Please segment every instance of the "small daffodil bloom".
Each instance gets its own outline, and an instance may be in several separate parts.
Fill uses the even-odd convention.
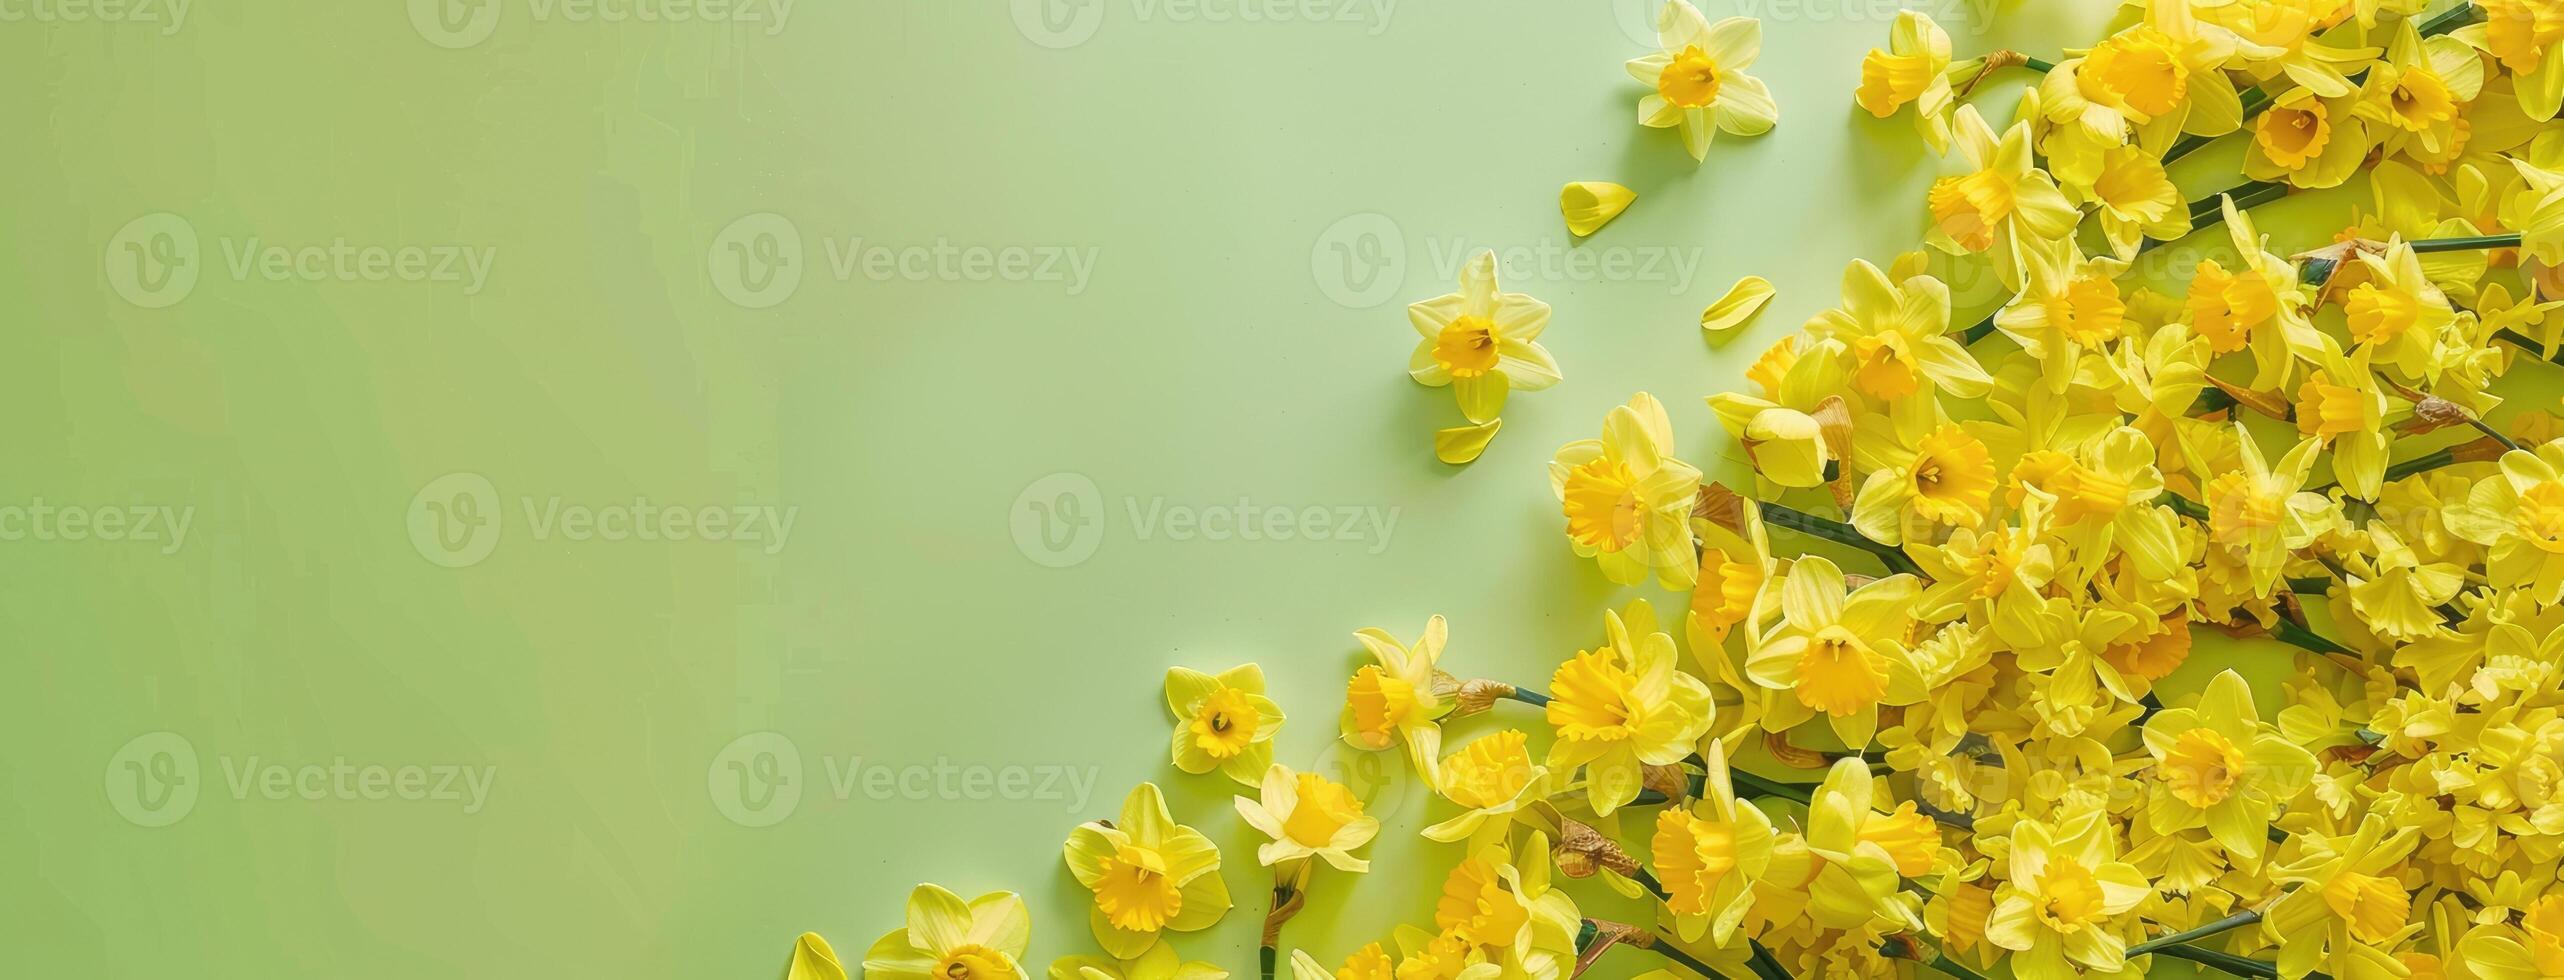
[[[2015,825],[2010,841],[2008,879],[1996,890],[1994,910],[1985,928],[1988,942],[2012,951],[2015,974],[2037,980],[2065,980],[2089,971],[2106,974],[2124,969],[2126,942],[2113,920],[2134,908],[2154,890],[2139,869],[2118,859],[2118,833],[2098,809],[2079,812],[2053,824],[2029,819]]]
[[[1314,773],[1295,773],[1278,763],[1267,770],[1262,781],[1260,799],[1234,797],[1236,809],[1248,824],[1272,839],[1258,847],[1259,864],[1270,866],[1315,855],[1338,869],[1353,872],[1368,871],[1369,862],[1352,856],[1349,851],[1366,845],[1379,831],[1379,821],[1365,814],[1361,802],[1345,787]]]
[[[907,924],[880,937],[865,954],[863,969],[866,980],[1015,980],[1023,975],[1019,960],[1028,946],[1031,919],[1022,898],[1010,892],[991,893],[967,902],[940,886],[921,883],[907,900]]]
[[[1293,980],[1398,980],[1397,961],[1376,941],[1352,953],[1337,970],[1329,970],[1304,949],[1294,951],[1291,958]],[[1479,964],[1490,968],[1483,973],[1494,973],[1493,964]]]
[[[1217,770],[1244,785],[1255,786],[1271,760],[1271,741],[1285,720],[1280,707],[1266,695],[1263,674],[1256,664],[1245,664],[1215,676],[1185,667],[1170,668],[1165,681],[1166,700],[1176,719],[1172,750],[1174,763],[1181,771],[1197,775]]]
[[[1626,62],[1629,75],[1655,89],[1639,102],[1641,124],[1654,128],[1679,127],[1689,154],[1697,161],[1704,158],[1717,130],[1741,136],[1763,134],[1777,122],[1778,108],[1764,82],[1745,73],[1761,52],[1761,25],[1747,17],[1730,17],[1711,25],[1687,0],[1667,0],[1657,17],[1660,52]]]
[[[1355,637],[1378,662],[1359,668],[1347,686],[1346,705],[1340,717],[1340,732],[1347,745],[1373,752],[1403,743],[1413,768],[1429,782],[1433,779],[1441,735],[1438,721],[1452,706],[1438,690],[1437,664],[1448,640],[1446,618],[1434,614],[1413,646],[1404,645],[1384,630],[1369,627],[1355,632]]]
[[[2196,707],[2160,710],[2143,728],[2145,748],[2155,761],[2145,813],[2156,832],[2169,833],[2205,826],[2220,844],[2248,860],[2260,856],[2274,811],[2308,782],[2317,769],[2313,756],[2261,721],[2249,687],[2240,674],[2228,669],[2212,680]]]
[[[1776,834],[1769,817],[1753,806],[1740,802],[1733,793],[1724,747],[1713,740],[1705,753],[1706,774],[1702,797],[1688,806],[1667,807],[1658,817],[1651,842],[1656,877],[1666,891],[1665,905],[1686,943],[1710,935],[1715,945],[1728,946],[1751,901],[1753,884],[1770,865]]]
[[[1551,787],[1547,768],[1537,763],[1527,748],[1527,734],[1509,728],[1471,741],[1440,762],[1436,790],[1446,799],[1467,809],[1457,816],[1425,828],[1421,833],[1429,839],[1448,842],[1474,838],[1483,831],[1500,832],[1511,826],[1511,815],[1547,797]]]
[[[1098,942],[1107,953],[1119,959],[1136,959],[1158,942],[1161,931],[1195,932],[1213,924],[1231,908],[1231,897],[1219,872],[1220,856],[1216,846],[1199,831],[1174,823],[1159,789],[1153,783],[1141,783],[1124,801],[1117,822],[1087,822],[1074,829],[1064,848],[1065,861],[1078,882],[1094,894],[1089,922]]]
[[[1410,357],[1410,376],[1422,385],[1453,387],[1463,413],[1472,423],[1487,423],[1498,417],[1512,388],[1536,392],[1560,381],[1559,365],[1536,340],[1549,323],[1551,307],[1525,294],[1500,292],[1495,253],[1481,249],[1462,268],[1457,292],[1409,305],[1409,322],[1422,338]]]
[[[1556,731],[1546,765],[1562,775],[1586,766],[1588,799],[1596,813],[1606,815],[1635,799],[1641,788],[1643,766],[1675,764],[1689,755],[1714,718],[1710,692],[1702,681],[1677,669],[1677,645],[1662,631],[1634,635],[1619,613],[1606,611],[1607,642],[1603,647],[1571,656],[1553,675],[1546,718]]]
[[[1689,589],[1696,579],[1698,557],[1687,521],[1701,484],[1700,470],[1672,456],[1674,435],[1665,408],[1654,396],[1641,392],[1606,416],[1602,438],[1567,443],[1550,463],[1551,485],[1566,518],[1566,532],[1577,556],[1595,558],[1608,580],[1623,584],[1639,584],[1652,576],[1668,589]]]
[[[1916,107],[1916,129],[1935,152],[1946,152],[1950,136],[1950,114],[1956,101],[1948,76],[1952,45],[1946,32],[1923,11],[1900,10],[1893,24],[1887,50],[1872,49],[1863,58],[1856,102],[1875,117],[1884,119],[1909,103]]]
[[[1223,980],[1229,975],[1227,971],[1209,962],[1184,960],[1171,943],[1159,942],[1134,959],[1121,959],[1083,954],[1067,956],[1054,960],[1049,969],[1049,980]]]

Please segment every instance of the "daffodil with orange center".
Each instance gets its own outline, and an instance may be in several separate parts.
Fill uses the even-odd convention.
[[[1443,936],[1453,937],[1500,967],[1503,976],[1555,977],[1576,958],[1576,935],[1583,919],[1573,900],[1550,884],[1552,862],[1547,834],[1533,829],[1516,849],[1499,842],[1478,847],[1448,874],[1434,910],[1433,923]]]
[[[1442,737],[1438,721],[1450,711],[1451,703],[1442,692],[1436,666],[1448,641],[1447,621],[1441,615],[1430,616],[1419,639],[1410,647],[1378,627],[1358,630],[1354,635],[1377,662],[1359,668],[1347,685],[1346,704],[1340,716],[1340,734],[1349,746],[1376,752],[1402,743],[1413,769],[1431,783]]]
[[[993,892],[967,902],[938,885],[920,884],[908,898],[906,927],[887,932],[867,950],[862,966],[866,980],[1018,980],[1024,975],[1019,960],[1028,945],[1031,921],[1025,902],[1012,892]]]
[[[2090,573],[2116,549],[2134,563],[2143,575],[2159,578],[2172,575],[2182,566],[2171,510],[2155,502],[2164,492],[2164,480],[2153,445],[2141,430],[2121,425],[2067,449],[2035,449],[2023,454],[2013,468],[2009,503],[2026,508],[2033,496],[2046,496],[2048,526],[2064,545],[2055,552],[2060,565]]]
[[[2116,259],[2087,257],[2069,240],[2031,251],[2021,295],[1996,315],[1995,326],[2038,360],[2044,385],[2052,392],[2063,392],[2072,381],[2084,351],[2099,348],[2127,332],[2127,303],[2116,280],[2127,264]]]
[[[1708,517],[1694,520],[1694,530],[1701,544],[1701,569],[1686,614],[1686,636],[1695,657],[1705,665],[1727,662],[1722,647],[1732,631],[1742,624],[1750,631],[1760,629],[1760,619],[1770,608],[1770,587],[1776,578],[1778,564],[1773,556],[1757,501],[1736,496],[1732,524]]]
[[[1892,810],[1880,812],[1876,782],[1861,758],[1838,759],[1811,797],[1804,843],[1813,872],[1805,881],[1809,916],[1827,929],[1920,928],[1914,908],[1887,900],[1902,887],[1902,879],[1931,874],[1943,846],[1936,824],[1910,801],[1896,804]],[[1772,873],[1777,876],[1785,863],[1777,851]]]
[[[1920,679],[1906,660],[1906,644],[1920,592],[1918,580],[1907,574],[1876,580],[1848,593],[1842,571],[1829,560],[1811,555],[1794,560],[1781,587],[1782,618],[1747,657],[1746,672],[1754,683],[1774,693],[1765,725],[1781,732],[1820,714],[1846,745],[1867,745],[1876,730],[1880,705],[1909,703],[1921,697]]]
[[[1181,771],[1198,775],[1217,770],[1240,784],[1255,786],[1271,762],[1271,742],[1286,718],[1277,704],[1264,694],[1265,684],[1260,666],[1247,664],[1213,675],[1182,667],[1169,668],[1165,683],[1166,701],[1177,722],[1173,737],[1172,760]]]
[[[2267,838],[2267,830],[2278,808],[2307,784],[2318,768],[2312,755],[2262,722],[2250,688],[2240,674],[2227,669],[2213,679],[2194,707],[2167,709],[2156,713],[2144,726],[2144,745],[2154,760],[2144,814],[2155,832],[2169,834],[2204,826],[2220,844],[2246,859],[2258,859]]]
[[[1960,150],[1974,169],[1970,173],[1938,179],[1929,190],[1928,204],[1933,224],[1926,241],[1950,253],[1983,253],[1991,256],[1997,277],[2008,287],[2019,288],[2027,249],[2064,238],[2071,231],[2079,214],[2048,173],[2035,167],[2028,120],[2017,121],[1998,138],[1971,104],[1957,110],[1955,132]]]
[[[2358,112],[2353,96],[2323,97],[2299,86],[2281,93],[2262,114],[2250,122],[2252,137],[2246,149],[2243,174],[2253,180],[2284,182],[2293,187],[2311,189],[2339,186],[2359,171],[2374,143],[2368,116]]]
[[[1546,764],[1549,770],[1564,777],[1584,767],[1588,799],[1597,814],[1607,815],[1638,796],[1644,765],[1672,765],[1687,756],[1714,719],[1710,692],[1699,679],[1676,669],[1677,647],[1670,636],[1659,631],[1634,634],[1619,612],[1605,611],[1606,643],[1600,648],[1575,654],[1558,667],[1551,680],[1546,716],[1555,733]]]
[[[2399,21],[2383,60],[2368,71],[2359,94],[2361,115],[2381,123],[2388,133],[2387,146],[2390,152],[2411,148],[2428,157],[2451,153],[2459,139],[2464,105],[2479,97],[2485,77],[2480,51],[2460,39],[2447,36],[2421,37],[2410,18]]]
[[[1653,128],[1679,128],[1687,150],[1696,161],[1703,159],[1717,132],[1748,136],[1768,132],[1777,121],[1778,108],[1764,82],[1746,73],[1761,52],[1761,23],[1748,17],[1729,17],[1712,24],[1686,0],[1666,0],[1656,20],[1660,51],[1625,63],[1629,76],[1654,88],[1638,105],[1641,124]]]
[[[1218,921],[1232,904],[1219,870],[1220,856],[1215,844],[1196,830],[1174,822],[1156,785],[1142,782],[1123,802],[1118,819],[1110,823],[1096,821],[1078,825],[1063,848],[1067,864],[1078,882],[1094,894],[1089,923],[1101,948],[1118,959],[1134,959],[1156,944],[1162,931],[1196,932]]]
[[[2099,153],[2096,171],[2088,182],[2073,182],[2069,188],[2080,201],[2095,205],[2103,235],[2113,256],[2123,261],[2132,258],[2146,239],[2169,241],[2178,239],[2192,227],[2186,201],[2157,158],[2140,146],[2121,145],[2104,149]]]
[[[2432,280],[2411,244],[2396,236],[2382,252],[2361,252],[2357,261],[2364,276],[2343,301],[2349,336],[2370,362],[2415,385],[2436,386],[2446,370],[2442,348],[2456,346],[2448,335],[2458,316],[2448,297]],[[2361,491],[2373,498],[2373,489]]]
[[[1699,564],[1687,518],[1700,486],[1700,470],[1671,456],[1674,435],[1663,404],[1643,391],[1605,416],[1602,438],[1563,445],[1550,464],[1551,485],[1566,518],[1566,533],[1577,556],[1594,558],[1608,579],[1621,584],[1639,584],[1652,577],[1666,588],[1688,590],[1695,582]]]
[[[1842,305],[1819,313],[1808,322],[1807,329],[1820,339],[1836,341],[1850,360],[1851,385],[1862,393],[1889,402],[1902,401],[1930,389],[1962,398],[1982,397],[1991,387],[1992,379],[1956,338],[1949,336],[1950,302],[1947,286],[1936,278],[1920,274],[1897,282],[1866,260],[1855,260],[1846,267],[1841,284]]]
[[[2329,506],[2319,495],[2303,492],[2321,442],[2315,439],[2303,440],[2273,464],[2267,463],[2251,435],[2237,426],[2240,468],[2221,473],[2207,481],[2201,502],[2209,511],[2208,527],[2211,543],[2232,553],[2249,572],[2254,588],[2266,596],[2275,587],[2291,553],[2311,540],[2315,530],[2308,516]]]
[[[2108,975],[2124,969],[2126,943],[2119,917],[2130,913],[2153,889],[2138,869],[2118,859],[2118,835],[2101,810],[2076,811],[2054,823],[2025,819],[2014,825],[2009,843],[2008,879],[1997,888],[1985,935],[1988,942],[2011,951],[2014,973],[2026,980],[2058,980],[2081,975],[2084,970]]]
[[[1682,940],[1694,943],[1707,934],[1720,947],[1730,945],[1750,903],[1754,883],[1769,867],[1777,835],[1769,818],[1759,810],[1738,800],[1733,791],[1723,746],[1713,740],[1704,754],[1706,774],[1701,797],[1687,806],[1668,807],[1657,818],[1650,846],[1657,881],[1666,892],[1664,903]]]
[[[2287,384],[2300,360],[2318,358],[2340,349],[2338,343],[2314,328],[2309,316],[2314,296],[2291,261],[2268,252],[2249,215],[2239,209],[2230,195],[2219,198],[2230,241],[2242,259],[2232,271],[2211,258],[2198,263],[2184,307],[2192,329],[2210,340],[2217,354],[2250,349],[2257,370],[2248,387],[2270,390]]]
[[[2482,980],[2543,980],[2564,975],[2564,895],[2548,894],[2533,900],[2520,913],[2520,922],[2515,926],[2506,921],[2478,924],[2460,943],[2466,965]]]
[[[2189,4],[2148,5],[2143,19],[2102,40],[2081,57],[2062,60],[2042,79],[2036,90],[2041,111],[2056,126],[2060,142],[2103,148],[2140,142],[2141,135],[2196,132],[2215,136],[2231,129],[2239,113],[2235,86],[2222,69],[2234,46],[2231,33],[2198,23]]]
[[[2370,813],[2349,836],[2310,839],[2300,857],[2272,869],[2269,876],[2274,883],[2293,886],[2264,912],[2263,931],[2279,945],[2277,960],[2282,976],[2301,976],[2319,970],[2341,977],[2378,975],[2369,968],[2420,930],[2421,924],[2411,920],[2411,891],[2401,878],[2405,862],[2421,839],[2414,826],[2393,827],[2394,821],[2381,813]]]
[[[1876,445],[1875,467],[1862,482],[1852,509],[1852,524],[1869,538],[1887,544],[1902,544],[1911,533],[1930,538],[1933,525],[1975,529],[1987,520],[1999,477],[1987,445],[1960,424],[1937,420],[1932,412],[1908,412],[1892,420],[1872,414],[1861,421],[1881,424],[1856,430],[1855,439]]]
[[[1500,291],[1497,264],[1493,251],[1480,250],[1463,265],[1456,292],[1408,306],[1409,321],[1421,338],[1410,359],[1410,376],[1419,383],[1435,387],[1452,386],[1464,415],[1475,424],[1497,419],[1511,390],[1537,391],[1554,385],[1561,377],[1556,361],[1537,340],[1548,324],[1552,310],[1546,303],[1523,294]]]

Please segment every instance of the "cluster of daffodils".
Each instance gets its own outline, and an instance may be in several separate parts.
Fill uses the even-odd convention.
[[[1253,788],[1234,805],[1274,877],[1263,964],[1307,980],[1561,980],[1627,945],[1701,977],[2140,977],[2172,961],[2241,977],[2564,978],[2564,419],[2525,404],[2564,338],[2564,0],[2150,0],[2089,47],[1954,60],[1949,35],[1912,10],[1860,64],[1852,102],[1879,119],[1905,114],[1948,169],[1915,206],[1929,250],[1846,267],[1837,303],[1770,347],[1693,415],[1735,443],[1723,483],[1688,462],[1667,402],[1639,392],[1548,463],[1567,551],[1613,584],[1669,592],[1680,617],[1632,597],[1540,685],[1458,679],[1442,665],[1450,627],[1437,615],[1412,642],[1364,629],[1338,724],[1345,746],[1398,756],[1441,800],[1422,836],[1451,846],[1444,866],[1397,873],[1443,881],[1431,911],[1355,949],[1291,949],[1278,935],[1323,866],[1352,875],[1381,827],[1346,786],[1272,762],[1280,712],[1254,668],[1168,677],[1175,767]],[[1101,953],[1055,961],[1056,980],[1220,977],[1169,947],[1230,909],[1218,851],[1142,784],[1115,819],[1076,827],[1065,849]],[[1466,417],[1489,436],[1507,392],[1560,380],[1536,338],[1549,308],[1497,289],[1493,259],[1481,255],[1452,295],[1413,306],[1415,379],[1455,387]],[[1630,62],[1646,125],[1681,128],[1695,157],[1717,132],[1760,133],[1777,117],[1769,91],[1750,75],[1760,28],[1670,1],[1660,21],[1663,51]],[[866,975],[964,980],[1016,975],[1026,942],[1021,902],[924,888],[863,961]],[[2253,208],[2295,193],[2341,209],[2338,235],[2284,250],[2255,229]],[[2241,144],[2241,175],[2180,175],[2223,191],[2191,198],[2171,165],[2222,139]],[[1652,922],[1587,916],[1568,889],[1575,880],[1652,903]],[[1569,220],[1607,220],[1630,202],[1604,185],[1568,188]],[[1730,330],[1771,298],[1752,277],[1703,317]],[[2000,284],[1993,309],[1953,310],[1957,277]],[[804,936],[796,976],[842,977],[824,942]],[[1989,77],[2015,73],[2014,108],[1980,107]],[[1445,440],[1476,459],[1485,438]]]

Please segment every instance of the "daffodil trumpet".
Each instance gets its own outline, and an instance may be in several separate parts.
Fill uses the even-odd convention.
[[[1757,501],[1763,521],[1768,525],[1789,529],[1860,549],[1878,558],[1891,574],[1902,573],[1923,577],[1920,567],[1899,548],[1872,540],[1847,524],[1815,516],[1778,503]]]
[[[2430,37],[2449,33],[2482,20],[2482,9],[2472,2],[2460,4],[2422,21],[2416,30],[2420,37]],[[2268,89],[2256,87],[2240,93],[2241,112],[2240,120],[2250,122],[2273,104],[2276,98]],[[2175,142],[2162,157],[2161,162],[2168,165],[2211,143],[2216,137],[2189,135]],[[2359,86],[2369,73],[2364,70],[2347,76],[2349,86]],[[2247,126],[2237,131],[2250,131]]]

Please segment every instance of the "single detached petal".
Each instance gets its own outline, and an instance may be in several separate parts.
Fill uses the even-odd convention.
[[[1769,281],[1759,276],[1748,275],[1740,279],[1721,297],[1706,308],[1701,316],[1701,328],[1711,337],[1721,336],[1748,321],[1774,297],[1776,291]]]

